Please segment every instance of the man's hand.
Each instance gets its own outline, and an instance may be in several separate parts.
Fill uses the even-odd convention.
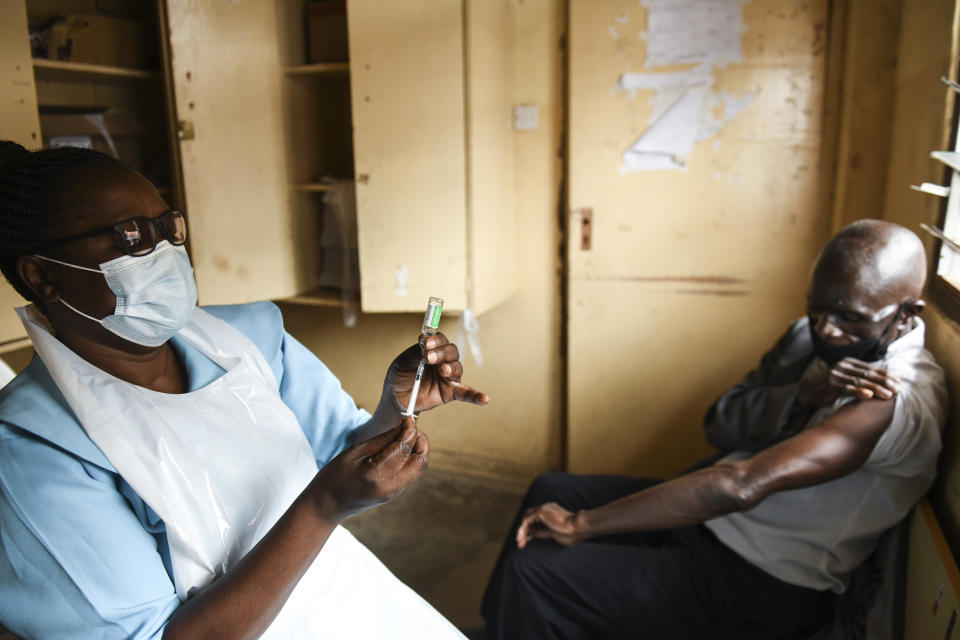
[[[892,399],[899,391],[899,379],[885,370],[857,359],[848,357],[839,361],[822,375],[804,381],[797,399],[797,404],[804,408],[828,406],[841,395],[848,394],[860,399]]]
[[[390,365],[384,385],[384,395],[389,394],[400,411],[404,411],[408,404],[420,358],[424,358],[426,363],[414,411],[424,411],[446,403],[455,400],[481,405],[489,403],[489,396],[461,383],[463,368],[456,345],[449,342],[445,335],[438,333],[425,339],[402,352]]]
[[[308,488],[312,495],[319,514],[327,521],[337,523],[353,515],[393,499],[426,470],[429,458],[429,441],[427,435],[418,429],[412,417],[407,417],[395,427],[377,436],[346,449],[320,470]]]
[[[516,539],[518,548],[523,549],[533,538],[551,539],[564,546],[569,546],[581,542],[585,537],[579,530],[577,514],[573,513],[553,501],[527,510],[517,530]]]

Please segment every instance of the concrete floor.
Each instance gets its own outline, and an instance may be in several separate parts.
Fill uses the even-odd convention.
[[[374,552],[395,575],[422,596],[457,626],[473,637],[482,624],[479,608],[484,588],[527,484],[461,474],[446,470],[431,469],[394,501],[348,520],[345,525],[354,535]]]

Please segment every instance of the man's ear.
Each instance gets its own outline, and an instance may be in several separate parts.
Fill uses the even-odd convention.
[[[926,308],[926,302],[921,299],[916,299],[914,300],[909,300],[902,305],[903,320],[904,322],[920,314]]]
[[[60,294],[58,287],[48,279],[47,266],[42,260],[32,256],[22,256],[17,259],[17,268],[18,274],[22,281],[34,294],[40,301],[51,303],[59,300]]]

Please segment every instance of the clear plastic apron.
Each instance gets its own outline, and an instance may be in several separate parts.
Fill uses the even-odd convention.
[[[253,342],[233,327],[198,308],[179,335],[227,372],[201,389],[183,394],[164,394],[125,382],[87,363],[53,336],[33,304],[16,309],[41,358],[87,433],[119,473],[166,524],[176,590],[181,601],[227,571],[264,536],[315,475],[318,468],[306,438],[291,410],[282,402],[273,373]],[[375,556],[342,527],[337,527],[263,638],[464,638],[457,630],[420,597],[393,576]]]

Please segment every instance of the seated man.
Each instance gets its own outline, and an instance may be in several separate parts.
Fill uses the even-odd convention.
[[[662,483],[617,476],[546,474],[532,484],[515,523],[516,545],[507,540],[482,603],[488,638],[532,639],[569,638],[805,638],[825,624],[832,613],[832,594],[845,591],[847,575],[870,555],[882,533],[902,519],[932,485],[947,401],[943,372],[924,348],[924,326],[919,317],[927,266],[922,242],[912,232],[891,223],[864,219],[841,230],[822,250],[813,269],[808,295],[808,317],[795,321],[758,367],[716,401],[703,421],[707,439],[726,456],[713,465]]]

